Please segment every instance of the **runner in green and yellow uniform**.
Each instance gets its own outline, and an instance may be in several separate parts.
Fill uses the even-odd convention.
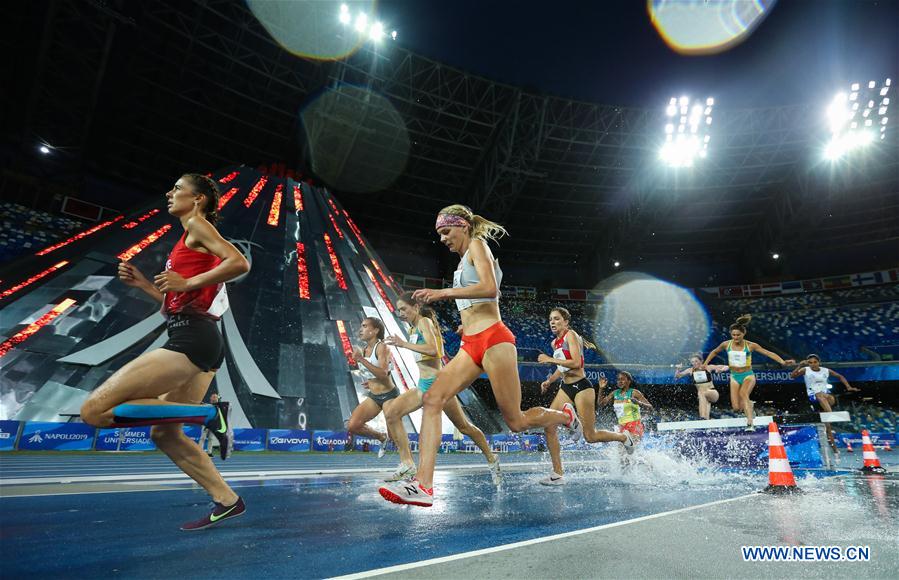
[[[608,383],[607,379],[602,375],[599,380],[600,398],[599,407],[612,402],[618,421],[618,430],[622,433],[628,433],[635,441],[640,439],[644,432],[640,408],[642,406],[651,411],[655,409],[642,393],[635,388],[636,384],[632,375],[626,371],[619,371],[617,379],[617,388],[603,397],[602,392]],[[633,447],[626,447],[627,451],[632,453]]]
[[[751,315],[747,314],[739,317],[730,327],[731,340],[725,341],[709,353],[703,364],[703,368],[723,350],[727,353],[728,365],[730,369],[730,394],[732,409],[736,411],[744,411],[747,421],[747,429],[753,429],[754,410],[754,403],[749,397],[756,384],[756,378],[752,368],[752,353],[757,352],[783,365],[792,365],[796,362],[792,359],[785,360],[778,355],[763,348],[755,343],[744,339],[747,332],[746,325],[751,321]]]

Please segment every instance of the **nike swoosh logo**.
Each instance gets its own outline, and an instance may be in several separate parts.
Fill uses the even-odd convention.
[[[223,434],[227,432],[227,427],[225,419],[221,411],[221,409],[217,409],[218,414],[221,427],[217,430],[217,432]]]
[[[235,504],[225,512],[220,515],[216,516],[215,514],[210,514],[210,520],[211,522],[215,522],[222,518],[226,517],[226,516],[234,510],[237,506],[237,504]]]

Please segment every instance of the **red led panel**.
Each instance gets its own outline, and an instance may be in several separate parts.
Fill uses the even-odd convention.
[[[339,238],[343,240],[344,236],[337,223],[335,219],[333,214],[329,213],[329,217],[333,227]]]
[[[120,215],[113,219],[97,225],[85,231],[75,235],[63,241],[48,247],[36,253],[37,256],[43,256],[53,251],[90,235],[120,220],[124,217]]]
[[[235,171],[234,171],[225,176],[220,179],[219,178],[219,183],[224,184],[228,183],[234,180],[239,174],[239,172]]]
[[[276,187],[272,204],[267,221],[268,225],[273,226],[277,226],[279,221],[280,209],[282,198],[283,185],[279,183]]]
[[[353,355],[353,348],[347,333],[344,322],[337,319],[336,323],[342,346],[348,364],[352,367],[357,365]]]
[[[303,243],[298,242],[296,245],[297,249],[297,261],[298,279],[299,297],[302,299],[310,299],[308,272],[305,253],[305,248]]]
[[[330,206],[334,212],[339,212],[339,211],[331,198],[327,198],[327,200]]]
[[[295,210],[298,212],[304,210],[303,203],[302,193],[301,189],[300,184],[295,184],[293,189],[293,193],[295,206]]]
[[[334,250],[330,236],[326,232],[323,237],[329,254],[332,267],[339,286],[342,290],[347,290],[347,285],[336,254]]]
[[[233,187],[220,197],[217,209],[220,210],[225,206],[238,191],[239,188]]]
[[[74,299],[65,299],[37,320],[27,326],[22,330],[0,344],[0,358],[6,354],[14,347],[27,339],[32,335],[55,319],[76,303]]]
[[[386,276],[377,263],[373,258],[371,261],[373,266],[380,276],[388,286],[390,286],[396,289],[394,285],[392,284],[390,279]]]
[[[155,242],[167,233],[172,228],[172,224],[166,224],[137,243],[116,256],[123,261],[128,261],[138,254],[144,249]]]
[[[121,226],[125,229],[132,229],[150,217],[158,213],[159,213],[160,209],[156,208],[131,221]]]
[[[368,276],[374,285],[377,291],[390,311],[390,312],[394,312],[394,307],[389,300],[381,285],[371,272],[367,267],[363,265],[364,268]]]
[[[248,208],[250,207],[258,196],[261,191],[266,185],[268,180],[268,176],[264,175],[257,182],[253,187],[247,197],[244,201],[244,205]]]
[[[362,247],[367,246],[361,236],[361,232],[356,226],[345,210],[342,210],[347,223]]]
[[[23,288],[60,269],[69,264],[69,262],[64,260],[47,269],[32,276],[24,281],[1,292],[0,293],[0,299],[3,299]]]

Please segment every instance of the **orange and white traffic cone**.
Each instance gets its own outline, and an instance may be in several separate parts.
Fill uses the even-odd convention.
[[[772,421],[769,425],[769,438],[768,442],[769,452],[769,484],[763,491],[767,493],[781,494],[786,493],[797,493],[801,491],[797,486],[790,466],[782,439],[776,423]]]
[[[885,473],[885,469],[881,465],[877,456],[870,438],[869,430],[862,430],[863,457],[864,465],[860,470],[865,473]]]
[[[851,442],[849,438],[846,438],[845,441],[846,446],[846,450],[848,453],[852,453],[854,451],[852,447]]]

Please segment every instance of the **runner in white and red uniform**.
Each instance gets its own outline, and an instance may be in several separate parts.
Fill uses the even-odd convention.
[[[217,218],[219,191],[214,180],[199,174],[185,174],[166,195],[169,214],[179,219],[184,231],[166,262],[166,270],[155,277],[152,283],[130,262],[122,262],[118,268],[119,279],[127,285],[138,288],[162,304],[162,312],[166,316],[168,340],[162,347],[142,355],[125,365],[91,393],[80,412],[84,422],[97,427],[128,427],[152,424],[151,435],[158,448],[211,495],[214,502],[213,511],[203,518],[183,525],[180,529],[188,531],[202,529],[243,514],[245,510],[244,502],[226,483],[210,459],[193,440],[186,437],[182,429],[184,422],[202,425],[219,440],[222,459],[226,459],[232,450],[233,438],[227,403],[203,404],[205,394],[224,357],[224,343],[216,321],[228,307],[224,283],[247,272],[250,266],[243,255],[220,235],[213,225]]]
[[[633,440],[629,432],[619,433],[595,429],[596,405],[596,390],[584,373],[584,347],[596,349],[594,344],[586,340],[570,327],[571,314],[568,310],[558,306],[550,312],[549,319],[550,328],[556,338],[552,341],[553,355],[540,354],[536,362],[556,365],[556,371],[541,384],[541,392],[545,393],[555,382],[561,379],[559,389],[552,402],[551,409],[561,409],[566,405],[574,404],[582,426],[584,439],[588,442],[619,442],[628,447],[633,447]],[[541,485],[560,485],[564,483],[560,444],[556,426],[545,428],[547,444],[553,465],[553,472],[546,478],[538,480]]]

